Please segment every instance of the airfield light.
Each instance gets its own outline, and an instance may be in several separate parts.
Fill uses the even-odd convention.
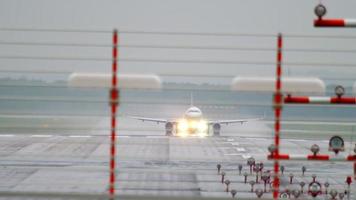
[[[178,130],[181,132],[186,132],[189,126],[188,122],[184,119],[183,119],[179,121],[178,126]]]
[[[251,187],[251,192],[255,191],[254,190],[254,185],[257,183],[253,180],[252,179],[249,183]]]
[[[340,151],[344,151],[344,140],[339,136],[333,136],[329,141],[329,151],[332,151],[336,153],[334,154],[338,154]]]
[[[301,188],[301,192],[304,193],[304,189],[305,183],[304,181],[301,181],[299,184]]]
[[[204,132],[205,133],[207,131],[208,127],[208,125],[206,121],[205,120],[201,120],[197,125],[197,127],[200,132]]]
[[[309,193],[311,196],[315,198],[316,197],[322,193],[321,188],[321,184],[318,182],[313,182],[309,184]]]
[[[226,174],[225,172],[221,172],[221,183],[224,183],[224,179]]]
[[[307,169],[305,166],[302,166],[302,175],[303,177]]]
[[[231,182],[229,182],[231,181],[227,179],[227,180],[224,181],[224,182],[226,186],[226,192],[229,192],[229,186]]]
[[[284,174],[285,168],[282,164],[282,166],[280,166],[280,169],[283,176]]]
[[[218,175],[219,173],[220,175],[221,166],[222,168],[221,164],[217,164]]]
[[[231,191],[232,198],[235,198],[236,193],[237,195],[237,190],[234,189],[232,190]]]
[[[241,175],[241,173],[243,166],[240,164],[238,165],[239,175]]]
[[[319,4],[315,7],[314,11],[316,15],[320,18],[322,18],[327,12],[327,10],[325,6],[321,4]]]
[[[343,86],[339,85],[337,86],[336,86],[334,90],[335,94],[339,97],[343,96],[345,93],[345,88]]]
[[[301,191],[296,189],[295,188],[292,192],[292,194],[296,199],[299,198],[300,194],[301,196]]]
[[[317,144],[313,144],[310,149],[311,151],[314,155],[315,156],[319,153],[320,149],[320,148]]]
[[[328,187],[330,186],[329,182],[325,182],[324,184],[325,190],[325,194],[328,194]]]
[[[262,189],[258,188],[258,190],[257,188],[255,192],[258,198],[261,198],[264,193],[264,191]]]
[[[243,174],[244,178],[244,182],[246,185],[247,181],[248,173],[246,172]]]
[[[336,189],[331,189],[330,194],[330,196],[333,198],[331,199],[335,199],[338,193]]]
[[[197,121],[193,120],[191,121],[190,121],[188,125],[190,127],[188,128],[197,129],[199,128],[199,123]]]

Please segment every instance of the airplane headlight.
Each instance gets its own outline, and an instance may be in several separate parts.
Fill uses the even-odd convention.
[[[180,120],[178,124],[178,130],[181,132],[185,132],[188,128],[189,126],[187,121],[185,120]]]
[[[198,129],[199,127],[199,123],[196,121],[191,121],[190,124],[190,128],[194,129]]]
[[[206,132],[208,130],[208,126],[207,122],[202,120],[202,122],[201,120],[198,124],[198,127],[199,131],[204,132]]]

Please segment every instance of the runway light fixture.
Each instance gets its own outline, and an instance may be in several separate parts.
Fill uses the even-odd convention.
[[[309,184],[309,194],[313,197],[315,198],[316,197],[322,193],[321,188],[322,188],[320,183],[318,182],[313,182]]]
[[[304,187],[306,183],[303,181],[302,180],[299,184],[301,188],[301,192],[304,193]]]
[[[235,198],[236,193],[237,195],[237,190],[234,189],[230,191],[230,192],[232,196],[232,198]]]
[[[317,17],[320,19],[324,16],[326,15],[327,11],[326,7],[324,6],[325,5],[319,4],[315,7],[314,11]]]
[[[268,146],[268,150],[272,155],[276,150],[276,146],[273,144],[272,144]]]
[[[186,132],[188,130],[189,126],[188,122],[186,121],[188,120],[182,119],[180,121],[179,119],[178,126],[178,130],[181,132]]]
[[[257,183],[253,180],[252,179],[249,183],[251,187],[251,192],[255,191],[254,190],[254,185]]]
[[[336,96],[340,98],[341,97],[345,94],[345,88],[343,86],[339,85],[335,87],[334,91]]]
[[[315,156],[319,153],[320,149],[320,148],[317,144],[313,144],[310,149],[314,156]]]
[[[335,189],[331,189],[330,192],[330,196],[333,198],[331,199],[335,199],[338,194],[337,190]]]
[[[333,136],[329,141],[329,151],[332,151],[336,153],[334,154],[338,154],[340,151],[344,151],[345,150],[344,145],[344,140],[339,136]]]
[[[241,175],[241,173],[243,166],[240,164],[238,165],[239,175]]]
[[[302,176],[304,176],[307,169],[306,166],[302,166]]]
[[[301,193],[301,191],[297,189],[293,189],[295,190],[292,190],[292,195],[297,199],[300,197]]]
[[[255,192],[257,197],[260,198],[263,196],[264,192],[262,189],[258,188],[258,190],[257,188]]]

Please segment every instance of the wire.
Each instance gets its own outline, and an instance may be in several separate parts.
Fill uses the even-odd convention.
[[[277,37],[277,34],[267,34],[259,33],[261,34],[252,33],[220,32],[189,32],[167,31],[153,31],[131,30],[117,30],[121,34],[133,34],[156,35],[161,35],[194,36],[202,36],[237,37],[256,37],[269,38],[273,38]],[[62,32],[67,33],[65,32],[74,33],[97,33],[112,34],[113,30],[103,29],[68,29],[62,28],[64,29],[54,28],[18,28],[4,27],[0,27],[0,31],[23,32],[51,32],[58,33]],[[290,34],[286,33],[288,34],[283,34],[284,37],[289,38],[318,38],[323,39],[321,38],[338,39],[356,39],[356,36],[342,35],[317,35],[295,34]]]
[[[205,74],[199,73],[201,74],[180,73],[159,73],[158,76],[163,77],[181,77],[202,78],[200,77],[209,78],[220,78],[231,79],[237,76],[233,75],[221,74]],[[32,74],[69,74],[76,73],[73,71],[65,71],[59,70],[61,71],[53,70],[25,70],[19,69],[21,70],[5,69],[0,69],[0,73],[11,73]],[[29,85],[20,84],[12,85],[8,84],[2,85],[0,85],[0,87],[53,87],[62,87],[67,88],[67,86],[65,85]],[[356,81],[356,78],[349,78],[341,77],[337,78],[333,77],[319,77],[320,79],[325,80],[335,80]],[[104,72],[87,72],[90,73],[106,73]],[[20,67],[13,67],[17,69],[22,68]],[[175,89],[180,89],[178,88],[172,88]],[[295,77],[293,76],[288,76],[291,77]]]
[[[275,48],[257,47],[246,47],[224,46],[205,46],[183,45],[151,45],[129,44],[122,44],[117,47],[124,48],[128,48],[161,49],[181,49],[204,50],[214,50],[237,51],[260,51],[273,52],[277,50]],[[82,43],[66,43],[44,42],[33,42],[11,41],[12,42],[4,41],[0,41],[0,45],[10,45],[33,46],[50,46],[73,47],[112,47],[112,44],[98,44],[88,43],[90,44]],[[356,53],[356,49],[316,49],[308,48],[310,49],[296,48],[286,48],[282,50],[286,52],[304,53],[308,52],[309,53]]]
[[[273,66],[277,63],[273,62],[262,61],[260,62],[256,61],[250,62],[252,61],[237,61],[215,60],[198,60],[188,59],[184,60],[162,59],[158,59],[136,58],[122,58],[118,60],[121,62],[143,62],[148,63],[146,62],[157,63],[178,63],[176,64],[182,63],[189,64],[187,63],[194,64],[214,64],[237,65],[260,65],[264,66],[269,65]],[[0,59],[15,59],[15,60],[19,59],[30,60],[49,60],[70,61],[112,61],[111,58],[87,57],[60,57],[38,56],[22,56],[4,55],[0,55]],[[320,67],[348,67],[346,68],[352,67],[356,67],[356,63],[323,63],[309,62],[311,63],[305,62],[284,62],[283,65],[288,66],[297,66]]]

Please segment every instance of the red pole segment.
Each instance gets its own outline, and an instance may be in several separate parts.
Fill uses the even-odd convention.
[[[277,59],[276,76],[275,93],[274,98],[275,120],[275,146],[276,148],[274,154],[275,156],[279,156],[279,151],[280,135],[279,137],[280,129],[280,123],[282,104],[282,100],[283,100],[281,91],[282,85],[281,79],[282,71],[282,67],[281,69],[282,63],[282,34],[278,34],[277,41]],[[275,159],[274,164],[274,169],[273,194],[273,198],[278,200],[279,196],[279,187],[280,183],[279,176],[279,161]]]
[[[111,128],[110,149],[110,166],[109,187],[109,197],[111,200],[115,199],[115,181],[116,177],[115,173],[116,165],[116,130],[117,124],[116,115],[118,106],[119,98],[119,91],[117,85],[117,67],[118,51],[117,46],[118,48],[118,34],[117,30],[113,30],[113,44],[112,55],[113,59],[112,66],[112,78],[110,94],[111,117]]]

